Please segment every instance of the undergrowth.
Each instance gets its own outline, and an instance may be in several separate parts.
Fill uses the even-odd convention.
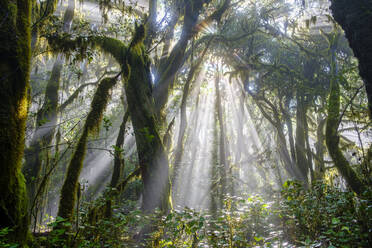
[[[134,201],[127,201],[122,204],[114,206],[114,215],[109,219],[102,217],[93,222],[88,215],[92,208],[102,209],[107,199],[102,198],[83,207],[80,212],[79,226],[58,217],[50,226],[54,227],[63,223],[62,228],[53,230],[45,236],[36,238],[33,247],[151,247],[155,248],[166,247],[172,248],[185,247],[323,247],[331,248],[336,247],[371,247],[371,220],[372,213],[371,192],[366,192],[362,199],[351,192],[344,192],[336,188],[323,183],[317,183],[305,191],[300,184],[294,181],[287,181],[283,186],[282,191],[265,198],[258,195],[251,195],[243,198],[235,197],[226,197],[224,201],[224,209],[213,213],[205,211],[199,212],[186,208],[182,210],[173,210],[165,216],[158,212],[150,215],[142,213]],[[2,247],[18,247],[13,244],[8,244],[2,239],[0,243]],[[0,237],[2,233],[9,230],[1,230]]]

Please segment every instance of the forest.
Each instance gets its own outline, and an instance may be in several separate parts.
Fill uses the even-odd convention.
[[[15,248],[69,248],[114,247],[185,248],[306,247],[345,248],[372,247],[372,0],[0,0],[0,247]]]

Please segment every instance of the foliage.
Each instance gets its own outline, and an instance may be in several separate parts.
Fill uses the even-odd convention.
[[[365,195],[365,199],[357,198],[353,192],[343,192],[332,186],[319,182],[306,191],[297,181],[287,181],[283,186],[283,190],[271,196],[269,201],[257,195],[250,195],[245,198],[225,197],[223,209],[215,213],[203,212],[198,212],[192,209],[174,210],[164,216],[159,210],[152,214],[144,214],[138,207],[135,201],[127,201],[114,207],[114,213],[111,219],[101,218],[92,224],[89,219],[89,209],[103,207],[107,199],[101,198],[93,204],[88,204],[81,210],[80,215],[82,221],[77,232],[69,233],[73,237],[73,247],[137,247],[141,246],[158,248],[165,247],[171,248],[188,247],[340,247],[368,247],[369,243],[368,231],[371,227],[371,221],[372,207],[370,195]],[[72,224],[61,219],[57,220],[52,226],[62,222],[68,227],[54,230],[48,235],[47,247],[63,247],[65,240],[65,232]],[[141,231],[149,226],[152,231],[146,236],[141,238]]]
[[[284,223],[284,229],[287,238],[295,243],[326,247],[368,247],[368,233],[371,227],[371,220],[372,208],[371,199],[369,196],[369,200],[357,198],[353,192],[342,192],[341,190],[320,182],[316,183],[310,190],[305,191],[300,184],[294,181],[287,181],[282,192],[283,200],[280,207],[280,215]]]
[[[18,244],[11,242],[7,239],[8,233],[14,231],[12,230],[7,227],[5,228],[0,229],[0,247],[7,248],[14,248],[19,247],[19,244]]]

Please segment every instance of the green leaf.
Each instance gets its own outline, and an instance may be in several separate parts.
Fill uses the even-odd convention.
[[[261,237],[255,237],[257,236],[254,237],[255,241],[259,242],[260,241],[264,239]]]
[[[340,223],[340,220],[337,218],[332,218],[332,224],[336,225]]]

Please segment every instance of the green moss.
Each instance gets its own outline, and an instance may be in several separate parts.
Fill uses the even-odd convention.
[[[151,77],[149,67],[149,60],[146,54],[143,42],[139,42],[130,49],[126,61],[130,70],[129,69],[128,79],[125,83],[125,90],[127,98],[129,111],[134,129],[142,178],[144,186],[144,195],[142,208],[146,211],[153,211],[156,207],[166,211],[169,206],[169,194],[168,159],[165,153],[164,148],[159,133],[158,123],[156,117],[154,100],[152,95],[151,82]]]
[[[99,48],[104,52],[111,55],[122,65],[127,53],[127,48],[123,42],[114,38],[102,36],[79,36],[75,38],[72,38],[72,35],[65,33],[58,33],[51,35],[47,36],[49,44],[54,51],[63,53],[67,55],[74,51],[78,51],[84,59],[84,54],[88,54],[85,52],[90,48],[94,49]]]
[[[57,35],[48,37],[49,42],[54,49],[63,52],[69,52],[79,50],[83,53],[88,47],[95,48],[99,48],[105,52],[111,54],[122,67],[122,76],[126,81],[125,85],[127,98],[131,117],[135,132],[142,175],[145,187],[144,208],[148,210],[154,210],[157,206],[165,210],[168,206],[169,197],[168,160],[163,147],[158,131],[159,129],[157,123],[151,85],[151,76],[149,67],[150,63],[143,44],[145,33],[144,25],[136,26],[136,31],[131,43],[128,48],[121,41],[112,38],[96,36],[86,37],[78,37],[72,40],[70,35]],[[112,87],[110,81],[105,81],[100,84],[101,90],[98,90],[92,102],[92,110],[87,118],[83,134],[79,141],[78,146],[70,163],[67,176],[63,187],[59,212],[59,216],[66,218],[71,218],[73,213],[74,203],[76,200],[77,184],[78,176],[82,167],[82,163],[85,153],[85,145],[88,133],[97,130],[99,123],[102,118],[102,106],[106,106],[107,100],[108,88]],[[149,140],[149,135],[154,138]],[[148,130],[147,134],[142,130]]]
[[[330,89],[330,95],[328,101],[328,115],[326,123],[326,144],[330,155],[335,165],[340,173],[344,178],[353,191],[360,195],[363,193],[366,188],[355,172],[351,167],[349,163],[344,156],[339,146],[339,142],[340,138],[338,134],[339,121],[340,117],[340,87],[336,79],[335,63],[334,58],[331,64],[331,71],[332,75]]]
[[[35,197],[37,188],[40,182],[40,176],[42,169],[42,158],[47,151],[42,151],[41,147],[49,146],[53,138],[57,119],[58,95],[61,71],[62,71],[62,61],[59,57],[54,64],[51,75],[46,88],[44,104],[37,114],[36,127],[35,133],[30,145],[25,154],[26,164],[25,162],[24,170],[27,181],[27,185],[29,190],[29,199],[31,203],[33,202]]]
[[[0,119],[0,163],[2,171],[0,178],[0,228],[8,227],[12,229],[7,238],[11,241],[18,243],[22,246],[26,243],[28,230],[27,197],[24,177],[21,172],[22,161],[24,146],[24,139],[25,129],[28,107],[28,95],[30,64],[31,51],[30,46],[30,24],[31,10],[30,1],[20,0],[16,2],[12,1],[1,1],[0,5],[0,9],[7,11],[8,15],[3,20],[0,32],[1,45],[0,46],[0,75],[5,75],[0,82],[0,105],[2,105]]]
[[[90,132],[94,130],[98,132],[99,125],[102,120],[104,110],[108,102],[110,95],[110,91],[116,83],[117,82],[116,78],[107,78],[103,79],[98,87],[91,104],[91,110],[88,116],[87,117],[86,123],[86,127],[88,130]]]
[[[86,146],[88,135],[93,132],[97,132],[98,134],[99,125],[103,117],[103,113],[110,98],[110,91],[117,82],[116,78],[105,78],[100,83],[93,98],[91,105],[91,109],[87,117],[82,134],[78,142],[77,147],[69,164],[66,177],[61,191],[61,195],[58,216],[71,221],[73,217],[74,209],[80,184],[78,182],[81,171],[83,167],[83,163],[86,151]]]

